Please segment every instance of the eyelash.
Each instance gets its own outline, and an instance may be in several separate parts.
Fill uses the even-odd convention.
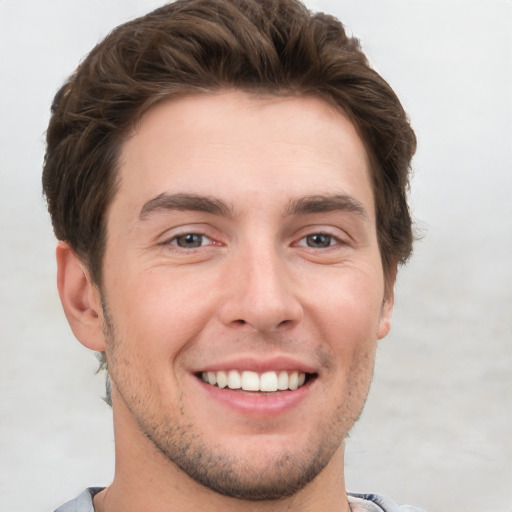
[[[344,243],[340,238],[330,233],[326,232],[313,232],[302,237],[296,245],[302,247],[306,247],[311,249],[315,249],[326,250],[331,248],[335,246],[343,245]],[[321,247],[313,247],[307,244],[314,237],[323,237],[328,239],[328,245]]]
[[[180,249],[186,250],[189,249],[193,250],[194,249],[198,249],[207,245],[217,245],[211,238],[206,235],[202,233],[194,232],[187,232],[185,233],[181,233],[174,236],[171,239],[164,241],[162,245],[171,246],[175,246]],[[201,244],[197,246],[189,247],[179,245],[179,239],[183,239],[187,237],[197,237],[201,239]],[[205,239],[207,242],[206,244],[204,243]]]
[[[165,241],[161,245],[169,247],[170,246],[176,247],[176,250],[193,251],[211,245],[220,245],[211,238],[203,233],[190,231],[190,232],[180,233]],[[303,236],[293,245],[315,250],[328,250],[337,246],[346,245],[340,238],[328,232],[313,232]],[[189,247],[180,244],[180,239],[184,239],[187,237],[196,237],[200,239],[200,245]],[[322,237],[328,239],[328,244],[324,246],[316,247],[307,244],[309,243],[313,237]]]

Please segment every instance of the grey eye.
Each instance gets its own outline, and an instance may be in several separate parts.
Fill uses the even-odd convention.
[[[332,236],[324,234],[313,234],[306,237],[306,246],[314,248],[324,248],[328,247],[332,245]]]
[[[175,242],[177,246],[184,248],[194,248],[201,247],[203,244],[205,236],[200,234],[193,233],[189,233],[184,235],[181,235],[175,238]]]

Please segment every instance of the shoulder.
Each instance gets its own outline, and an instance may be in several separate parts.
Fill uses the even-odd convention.
[[[88,488],[82,492],[79,496],[67,502],[53,512],[94,512],[93,501],[93,497],[103,488]]]
[[[348,498],[352,512],[424,512],[424,511],[416,507],[405,505],[400,506],[390,499],[377,494],[370,494],[348,493]]]

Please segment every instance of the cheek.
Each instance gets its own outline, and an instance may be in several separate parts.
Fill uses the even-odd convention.
[[[111,286],[112,293],[108,295],[108,303],[116,323],[116,335],[119,340],[130,345],[133,352],[138,353],[141,358],[154,360],[157,365],[173,359],[177,353],[185,349],[190,341],[196,338],[214,311],[212,295],[203,293],[191,279],[182,279],[170,272],[150,271],[140,276],[137,280],[125,280],[121,286]]]
[[[314,294],[314,305],[312,305],[316,316],[322,317],[322,321],[316,323],[323,326],[333,335],[337,338],[359,344],[366,341],[372,342],[376,340],[380,324],[384,289],[383,280],[379,274],[371,269],[356,270],[351,269],[351,271],[343,270],[329,280],[326,286]],[[315,288],[308,285],[309,297],[313,297],[311,291]]]

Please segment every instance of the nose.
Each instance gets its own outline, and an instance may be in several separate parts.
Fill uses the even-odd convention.
[[[279,250],[262,250],[248,251],[238,256],[236,261],[231,260],[223,288],[223,295],[224,299],[220,312],[221,321],[226,325],[232,328],[257,331],[261,333],[283,332],[290,329],[300,321],[303,315],[303,309],[297,294],[298,283],[284,258],[279,255]]]

